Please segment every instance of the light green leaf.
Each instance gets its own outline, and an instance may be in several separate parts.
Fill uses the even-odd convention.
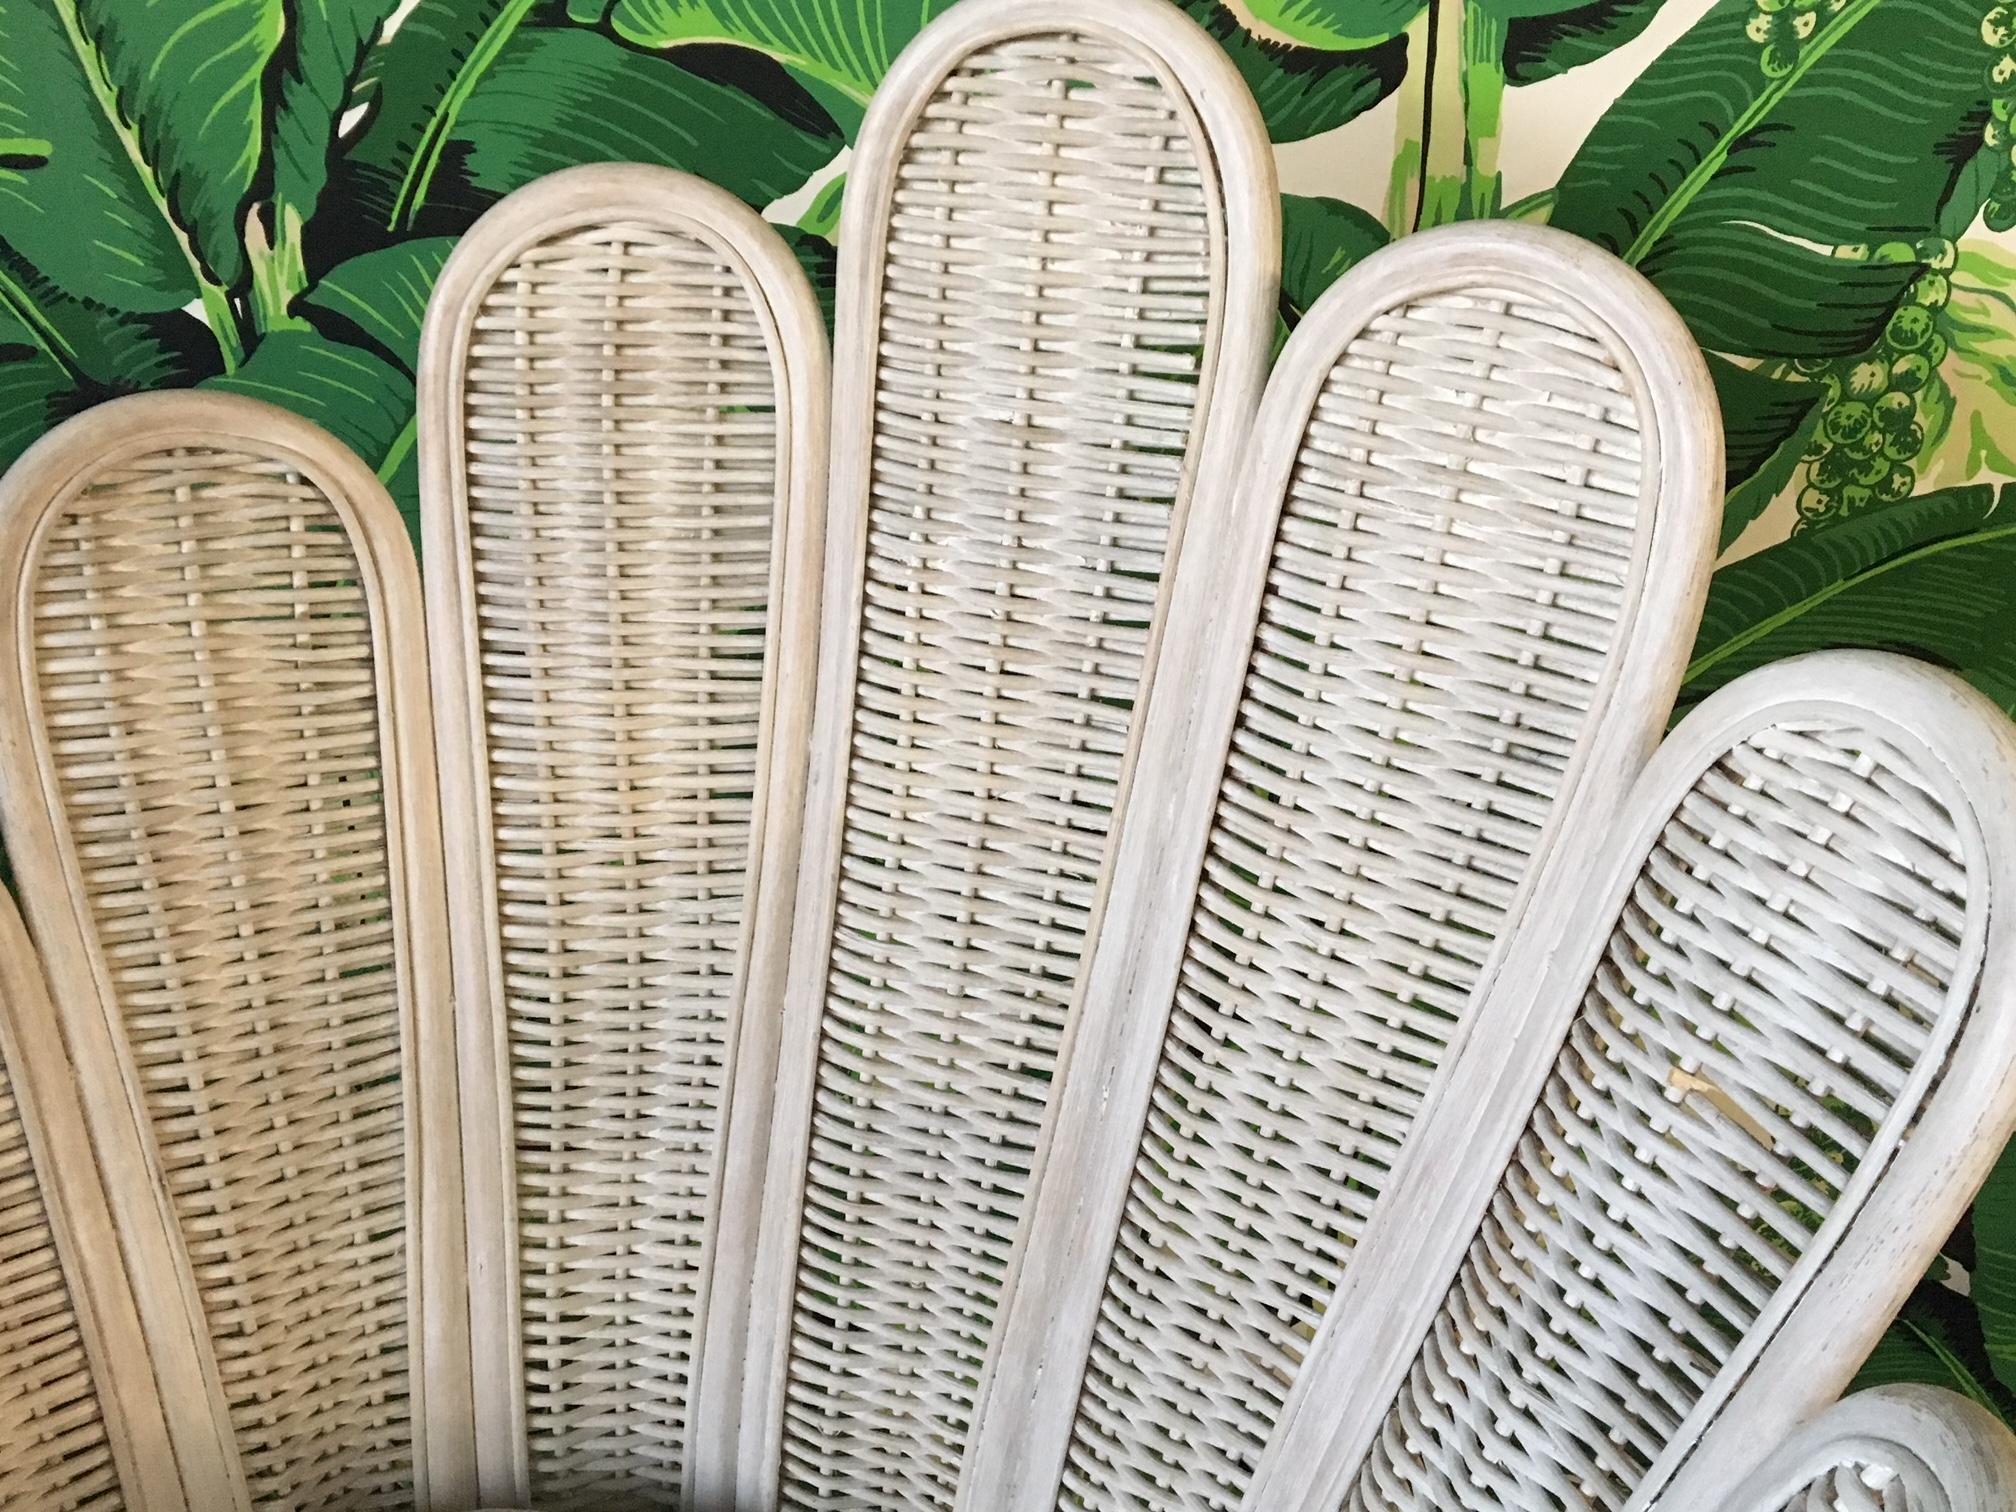
[[[606,37],[578,29],[524,31],[512,40],[467,101],[453,136],[460,162],[458,197],[437,183],[435,196],[474,215],[495,198],[546,174],[583,163],[617,161],[650,163],[702,172],[721,187],[759,207],[789,192],[830,162],[842,144],[837,134],[823,135],[792,124],[746,93],[692,74],[666,57],[632,51]]]
[[[1426,6],[1426,0],[1248,0],[1246,9],[1261,34],[1304,46],[1329,50],[1351,50],[1371,47],[1400,36]]]
[[[1719,0],[1687,34],[1653,61],[1596,124],[1561,180],[1551,222],[1617,252],[1652,277],[1709,349],[1756,357],[1849,355],[1868,348],[1920,263],[1867,256],[1869,245],[1913,241],[1932,233],[1978,146],[1988,87],[1977,14],[1948,0],[1850,0],[1803,44],[1795,67],[1775,80],[1760,68],[1758,45],[1744,33],[1755,0]]]
[[[1281,293],[1284,316],[1298,322],[1337,278],[1389,241],[1388,231],[1378,219],[1354,204],[1334,199],[1285,195],[1283,199],[1283,262]]]
[[[1332,51],[1259,36],[1243,26],[1234,11],[1220,0],[1179,0],[1180,6],[1211,35],[1232,60],[1258,104],[1271,141],[1290,142],[1316,136],[1345,124],[1395,92],[1406,72],[1406,45],[1399,37],[1363,51]]]
[[[1986,485],[1942,490],[1857,516],[1822,531],[1804,532],[1719,571],[1713,580],[1682,699],[1694,702],[1752,668],[1806,651],[1840,646],[1897,649],[1955,669],[2006,708],[2016,711],[2016,488],[2001,493]]]
[[[700,43],[733,43],[758,49],[799,73],[865,103],[901,49],[932,18],[950,7],[954,0],[617,0],[609,19],[617,35],[641,47],[663,48]]]
[[[268,334],[238,371],[208,381],[204,386],[255,397],[282,406],[322,426],[376,469],[387,464],[414,418],[415,392],[413,379],[373,352],[327,339],[317,333],[291,330]]]
[[[330,271],[303,299],[303,307],[313,316],[330,317],[361,334],[410,373],[417,372],[419,347],[428,298],[457,239],[442,237],[404,242],[348,260]]]
[[[1942,370],[1950,399],[1943,407],[1924,406],[1928,445],[1917,463],[1920,478],[1932,483],[1989,476],[2016,477],[2016,262],[1991,242],[1964,242],[1952,278],[1952,295],[1944,314],[1951,349]]]
[[[133,125],[141,155],[205,270],[216,283],[231,288],[245,275],[242,218],[266,166],[267,78],[286,25],[286,4],[278,0],[46,0],[59,11],[70,11],[97,52],[121,117]]]
[[[0,237],[70,295],[133,311],[165,311],[187,305],[199,293],[192,269],[152,190],[135,166],[112,120],[104,112],[51,0],[0,0],[0,136],[13,140],[17,149],[0,158]]]

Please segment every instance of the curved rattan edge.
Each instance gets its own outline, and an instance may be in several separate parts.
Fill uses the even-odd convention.
[[[132,1283],[122,1259],[115,1220],[93,1148],[77,1078],[62,1037],[41,964],[12,898],[0,891],[0,1056],[6,1063],[56,1249],[60,1258],[127,1512],[183,1512],[192,1505],[182,1486],[164,1405]]]
[[[1722,451],[1719,414],[1707,368],[1688,330],[1647,280],[1586,242],[1547,228],[1494,221],[1431,231],[1367,258],[1324,294],[1289,341],[1269,382],[1252,435],[1224,497],[1197,506],[1189,560],[1174,573],[1164,643],[1151,677],[1184,693],[1148,706],[1135,791],[1154,819],[1121,828],[1111,872],[1115,902],[1086,967],[1082,1001],[1128,1004],[1127,1013],[1075,1014],[1049,1133],[1063,1149],[1024,1229],[1045,1243],[1019,1252],[963,1483],[975,1506],[1049,1512],[1075,1420],[1075,1406],[1173,993],[1194,890],[1233,730],[1280,516],[1320,390],[1347,346],[1384,311],[1454,287],[1491,283],[1572,305],[1610,342],[1646,426],[1647,523],[1637,531],[1628,592],[1607,674],[1590,704],[1588,729],[1475,995],[1484,998],[1550,854],[1608,833],[1629,783],[1655,749],[1683,674],[1712,566],[1721,502]],[[1317,1344],[1290,1401],[1334,1402],[1355,1380],[1353,1362]]]
[[[1292,1433],[1278,1436],[1245,1503],[1248,1512],[1335,1512],[1376,1434],[1469,1243],[1643,860],[1700,772],[1738,741],[1775,724],[1826,715],[1850,719],[1919,759],[1915,769],[1949,806],[1991,901],[2016,883],[2016,731],[1985,697],[1948,673],[1887,652],[1825,651],[1778,662],[1734,682],[1700,705],[1667,739],[1632,789],[1601,849],[1556,852],[1477,1019],[1485,1023],[1421,1116],[1421,1133],[1395,1169],[1386,1206],[1372,1221],[1316,1345],[1359,1363],[1352,1390],[1299,1401]],[[1925,1098],[1923,1115],[1900,1151],[1895,1130],[1874,1148],[1845,1197],[1843,1229],[1810,1251],[1759,1318],[1722,1382],[1703,1396],[1629,1505],[1715,1506],[1748,1468],[1843,1389],[1983,1177],[2016,1121],[2016,1028],[2002,1007],[1970,1014],[1955,1056],[1929,1053],[1917,1089],[1946,1061],[1954,1068]],[[2002,907],[1992,903],[1972,920],[1958,979],[1974,986],[2008,976],[2016,946]],[[1666,1483],[1682,1461],[1695,1473]]]
[[[1895,1474],[1906,1493],[1911,1512],[1999,1512],[2016,1505],[2016,1434],[1983,1407],[1954,1393],[1926,1386],[1898,1385],[1860,1392],[1824,1410],[1785,1441],[1720,1504],[1720,1512],[1786,1512],[1800,1492],[1837,1470],[1871,1463]],[[1693,1504],[1669,1498],[1656,1505],[1678,1512]]]
[[[720,251],[738,270],[770,338],[780,442],[779,506],[772,558],[774,650],[766,667],[759,749],[765,753],[753,820],[751,882],[733,1019],[728,1084],[741,1090],[724,1112],[722,1169],[716,1180],[710,1225],[753,1226],[755,1211],[724,1210],[719,1199],[733,1169],[762,1169],[775,1055],[775,1014],[742,1012],[746,1002],[773,1003],[780,994],[806,768],[818,615],[830,374],[824,324],[806,276],[777,232],[732,194],[690,174],[646,165],[600,164],[553,174],[500,200],[459,242],[430,298],[420,358],[420,456],[427,609],[441,769],[445,841],[454,908],[451,922],[469,1176],[469,1243],[481,1488],[484,1498],[521,1502],[530,1493],[525,1394],[518,1313],[515,1184],[495,859],[482,709],[462,414],[468,345],[476,310],[501,273],[534,243],[584,226],[631,219],[691,234]],[[734,1391],[716,1378],[737,1379],[747,1311],[746,1275],[724,1271],[718,1306],[703,1302],[691,1438],[704,1431],[698,1405]]]
[[[783,1436],[798,1226],[802,1210],[824,975],[831,948],[863,594],[885,228],[903,148],[928,101],[965,56],[1010,38],[1061,31],[1092,35],[1151,58],[1166,87],[1192,120],[1215,241],[1211,321],[1196,410],[1203,435],[1191,448],[1168,547],[1170,569],[1181,556],[1196,498],[1226,495],[1264,382],[1276,317],[1282,246],[1275,167],[1258,107],[1229,59],[1199,26],[1159,0],[1107,0],[1095,9],[1071,0],[967,0],[928,26],[905,50],[876,92],[854,154],[843,216],[834,373],[835,407],[813,766],[805,808],[805,847],[795,908],[769,1153],[762,1184],[761,1229],[751,1250],[719,1256],[754,1276],[747,1373],[735,1402],[710,1390],[708,1400],[741,1421],[734,1461],[712,1456],[696,1464],[695,1488],[703,1506],[732,1494],[766,1506],[776,1499]],[[1115,825],[1125,810],[1142,741],[1139,713],[1115,797]],[[1170,572],[1166,568],[1147,659],[1151,669],[1165,620]],[[1102,881],[1088,934],[1096,935],[1107,889]],[[1141,705],[1154,702],[1144,678]]]
[[[460,1175],[445,907],[417,566],[397,508],[373,473],[334,437],[306,420],[260,400],[201,390],[122,397],[71,419],[30,448],[0,484],[0,547],[10,571],[0,632],[0,819],[85,1104],[93,1151],[101,1165],[190,1501],[199,1507],[243,1508],[248,1496],[188,1255],[173,1216],[102,956],[90,937],[74,846],[59,836],[55,816],[61,813],[33,666],[33,601],[26,576],[57,511],[107,463],[157,447],[202,444],[242,447],[294,466],[326,496],[350,538],[369,605],[386,779],[389,862],[402,905],[395,915],[405,1062],[403,1101],[411,1163],[408,1182],[410,1369],[416,1485],[421,1505],[466,1507],[474,1495]]]

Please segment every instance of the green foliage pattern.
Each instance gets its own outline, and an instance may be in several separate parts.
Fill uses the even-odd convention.
[[[1343,270],[1399,235],[1452,220],[1501,214],[1551,222],[1616,252],[1665,292],[1707,350],[1728,425],[1727,559],[1715,582],[1684,702],[1767,660],[1833,644],[1896,647],[1953,668],[2016,713],[2016,487],[2016,304],[2016,109],[2016,4],[1972,0],[1172,0],[1225,47],[1284,145],[1350,127],[1350,153],[1390,139],[1390,172],[1374,205],[1336,193],[1287,197],[1282,320],[1292,327]],[[361,453],[414,515],[414,368],[426,297],[458,235],[502,195],[550,171],[595,160],[641,160],[698,172],[772,215],[829,299],[843,157],[875,86],[906,43],[952,0],[13,0],[0,0],[0,466],[64,416],[121,392],[201,384],[261,396],[315,419]],[[1938,1380],[2016,1417],[2016,1156],[2010,1157],[1870,1365],[1867,1380]],[[1507,204],[1501,144],[1522,90],[1601,74],[1607,94],[1558,180]]]

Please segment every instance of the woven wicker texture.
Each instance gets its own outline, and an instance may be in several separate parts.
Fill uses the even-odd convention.
[[[373,649],[359,565],[329,499],[285,464],[254,454],[192,447],[108,460],[82,494],[55,512],[32,568],[35,676],[67,833],[160,1158],[208,1319],[240,1450],[254,1496],[292,1509],[408,1507],[415,1493],[407,1396],[406,1196],[401,1058]]]
[[[1860,1463],[1843,1465],[1820,1476],[1784,1503],[1776,1512],[1918,1512],[1919,1503],[1910,1493],[1903,1478],[1884,1467]]]
[[[690,234],[622,222],[576,229],[533,245],[506,268],[476,308],[464,379],[463,428],[483,730],[510,1062],[527,1422],[534,1500],[549,1508],[659,1506],[679,1487],[696,1305],[750,850],[778,466],[772,355],[744,277],[721,250]]]
[[[1313,1334],[1539,840],[1614,640],[1641,514],[1640,437],[1627,377],[1578,314],[1483,290],[1439,294],[1379,314],[1350,340],[1317,399],[1286,500],[1167,1038],[1086,1378],[1061,1502],[1086,1508],[1236,1508]]]
[[[785,1500],[802,1508],[949,1506],[978,1377],[1102,863],[1187,442],[1217,255],[1193,131],[1177,101],[1130,52],[1080,35],[1037,35],[971,53],[926,104],[897,166],[878,328],[877,415],[862,626],[836,931],[826,988],[783,1445]]]
[[[1918,1109],[1899,1092],[1972,997],[1956,976],[1959,940],[1973,901],[1954,821],[1898,753],[1853,727],[1818,721],[1764,728],[1709,765],[1667,823],[1635,883],[1500,1188],[1346,1503],[1352,1509],[1620,1509],[1720,1375],[1754,1321],[1821,1235],[1871,1142],[1906,1128]]]
[[[0,1065],[0,1508],[12,1512],[115,1512],[123,1503],[90,1371],[7,1069]]]

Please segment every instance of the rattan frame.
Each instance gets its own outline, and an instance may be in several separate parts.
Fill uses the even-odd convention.
[[[428,614],[448,865],[459,907],[451,919],[468,1159],[471,1302],[481,1487],[485,1500],[522,1501],[529,1493],[518,1283],[516,1203],[496,865],[489,806],[490,769],[483,735],[484,683],[476,644],[469,485],[464,458],[463,390],[477,308],[498,278],[529,246],[580,228],[631,222],[692,238],[735,267],[770,344],[778,433],[770,624],[759,749],[764,753],[750,840],[752,867],[736,1001],[730,1024],[734,1138],[725,1132],[710,1227],[730,1246],[757,1221],[754,1205],[722,1207],[720,1191],[754,1179],[735,1170],[761,1167],[777,1021],[768,1007],[780,994],[798,852],[798,828],[770,816],[796,816],[805,787],[812,686],[807,670],[818,638],[818,572],[823,539],[829,365],[823,320],[804,274],[777,233],[732,195],[690,175],[653,167],[610,163],[556,173],[504,199],[464,236],[434,289],[422,344],[420,406]],[[720,1289],[722,1322],[705,1302],[696,1330],[701,1368],[719,1350],[740,1352],[739,1280],[731,1266]]]
[[[881,240],[904,147],[930,98],[963,58],[1005,39],[1056,32],[1094,36],[1143,55],[1189,114],[1202,163],[1216,179],[1205,187],[1215,226],[1211,307],[1214,332],[1206,342],[1187,492],[1172,528],[1169,559],[1181,560],[1197,518],[1228,496],[1269,357],[1281,254],[1273,158],[1255,105],[1229,60],[1199,27],[1157,0],[1110,0],[1092,12],[1070,0],[969,0],[935,22],[906,50],[878,90],[853,158],[844,213],[835,359],[835,407],[813,756],[780,1051],[773,1078],[745,1060],[735,1096],[751,1088],[772,1110],[759,1232],[739,1246],[724,1232],[717,1265],[753,1276],[745,1357],[738,1362],[714,1342],[697,1409],[709,1422],[694,1471],[698,1502],[770,1505],[776,1501],[811,1097],[836,899],[866,563],[870,479],[876,453],[875,384],[885,248]],[[730,1124],[741,1139],[755,1123],[738,1108]],[[1131,779],[1123,768],[1115,810],[1117,827]],[[738,1151],[734,1168],[749,1171],[755,1162]],[[1166,575],[1156,623],[1166,616]],[[1130,753],[1141,749],[1139,713]]]
[[[1855,1508],[1899,1505],[1911,1512],[1995,1512],[2016,1504],[2016,1441],[2005,1424],[1976,1403],[1951,1392],[1921,1386],[1891,1386],[1862,1391],[1827,1409],[1786,1441],[1722,1504],[1731,1512],[1852,1512]],[[1879,1493],[1864,1476],[1870,1470],[1890,1478]],[[1863,1502],[1836,1496],[1836,1487],[1846,1483],[1849,1496],[1862,1487]],[[1686,1504],[1668,1498],[1674,1512]]]
[[[1718,693],[1690,716],[1661,747],[1632,794],[1607,864],[1593,876],[1577,859],[1552,868],[1484,1006],[1494,1029],[1453,1067],[1393,1183],[1398,1196],[1366,1231],[1356,1267],[1315,1342],[1282,1435],[1263,1462],[1245,1504],[1247,1512],[1332,1512],[1343,1500],[1448,1290],[1582,1000],[1582,993],[1643,859],[1705,766],[1751,730],[1830,712],[1895,744],[1956,818],[1972,874],[1985,895],[1961,948],[1971,1002],[1946,1054],[1920,1072],[1921,1114],[1909,1137],[1875,1149],[1851,1186],[1857,1205],[1825,1250],[1804,1256],[1634,1494],[1629,1506],[1723,1507],[1746,1473],[1841,1394],[1972,1198],[2016,1124],[2016,998],[1997,988],[2016,963],[2016,932],[2001,901],[2016,882],[2016,730],[1983,696],[1949,674],[1889,653],[1830,651],[1774,663]]]
[[[24,576],[39,557],[38,542],[64,505],[108,465],[151,450],[190,445],[232,448],[286,464],[324,496],[347,532],[369,607],[385,787],[388,862],[394,887],[407,1149],[408,1315],[415,1472],[422,1505],[464,1507],[474,1499],[457,1105],[432,729],[427,703],[418,575],[402,519],[383,487],[358,458],[319,428],[275,406],[234,395],[190,391],[121,398],[73,419],[37,443],[0,484],[0,546],[10,576],[0,588],[14,611],[0,622],[0,816],[54,1002],[54,1025],[31,1028],[31,1076],[39,1088],[68,1050],[93,1160],[59,1176],[63,1188],[102,1181],[189,1505],[225,1509],[249,1506],[205,1319],[150,1138],[105,964],[92,937],[73,839],[65,836],[33,661],[35,598]],[[117,1369],[127,1368],[132,1332],[115,1313]],[[74,1114],[58,1105],[38,1115],[58,1120],[49,1132],[75,1127]]]

